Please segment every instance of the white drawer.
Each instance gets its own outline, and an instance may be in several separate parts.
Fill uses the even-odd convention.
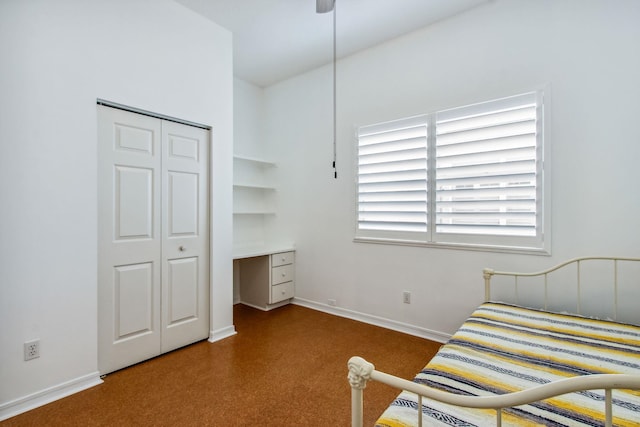
[[[291,264],[294,262],[294,252],[282,252],[284,253],[271,254],[272,267],[277,267],[282,265]]]
[[[288,299],[293,298],[294,294],[294,284],[293,280],[288,282],[282,283],[271,287],[271,302],[272,304]]]
[[[272,268],[272,282],[271,280],[272,285],[276,285],[280,283],[291,281],[294,279],[294,269],[293,264],[289,264],[281,266]]]

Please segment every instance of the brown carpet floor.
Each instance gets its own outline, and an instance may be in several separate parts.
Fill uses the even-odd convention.
[[[377,369],[410,379],[426,364],[441,344],[294,305],[292,304],[266,313],[243,305],[235,305],[234,322],[238,335],[213,343],[203,341],[108,375],[103,384],[1,422],[2,427],[17,426],[298,426],[350,426],[350,389],[347,379],[347,360],[354,355],[359,355],[375,364]],[[365,391],[365,425],[371,425],[399,392],[380,383],[370,382]]]

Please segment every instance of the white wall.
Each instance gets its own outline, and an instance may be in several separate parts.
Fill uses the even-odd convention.
[[[212,333],[232,330],[231,198],[232,150],[232,97],[233,91],[231,37],[229,32],[170,0],[147,1],[11,0],[0,2],[0,59],[3,65],[0,77],[0,220],[0,420],[50,392],[60,392],[67,385],[97,378],[97,256],[96,97],[212,126],[212,199]],[[41,341],[41,358],[23,362],[22,342],[37,338]]]
[[[266,158],[270,154],[268,148],[264,142],[264,125],[265,115],[263,101],[264,96],[263,89],[253,84],[238,78],[234,78],[234,154],[247,157],[262,158]]]
[[[270,146],[280,155],[280,212],[274,234],[292,232],[296,247],[296,296],[316,305],[335,298],[338,308],[407,324],[428,335],[451,334],[483,298],[481,268],[536,270],[574,256],[598,254],[639,255],[640,235],[636,221],[640,214],[640,200],[634,187],[640,180],[640,139],[636,124],[640,113],[640,56],[635,53],[640,34],[640,2],[633,0],[499,0],[338,62],[338,180],[332,178],[331,67],[317,69],[265,89],[266,130]],[[536,88],[544,84],[551,85],[550,123],[552,210],[552,257],[354,243],[355,214],[354,197],[354,130],[358,126],[511,95]],[[402,304],[401,291],[412,291],[412,305]]]

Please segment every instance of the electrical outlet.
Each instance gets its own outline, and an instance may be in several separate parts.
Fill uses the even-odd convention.
[[[334,307],[336,306],[336,300],[334,299],[328,299],[328,305]]]
[[[27,361],[36,358],[40,357],[40,355],[39,340],[31,340],[33,341],[25,342],[24,345],[24,360]]]
[[[411,304],[411,293],[408,291],[403,291],[403,303],[407,304]]]

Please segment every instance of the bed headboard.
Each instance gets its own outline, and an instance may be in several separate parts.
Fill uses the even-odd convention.
[[[604,304],[611,307],[607,307],[607,317],[631,323],[640,324],[640,315],[636,314],[633,318],[619,319],[619,311],[621,300],[624,306],[633,306],[633,312],[638,313],[637,301],[640,301],[640,258],[630,257],[616,257],[590,256],[571,259],[546,270],[531,273],[499,271],[488,268],[483,269],[483,274],[485,285],[485,301],[490,301],[492,297],[492,279],[496,276],[505,276],[513,280],[515,299],[515,304],[523,304],[520,300],[520,289],[523,285],[527,287],[532,286],[543,287],[543,306],[535,307],[548,310],[554,301],[552,297],[553,289],[557,284],[552,282],[551,277],[555,274],[562,275],[563,281],[567,280],[567,274],[573,276],[572,283],[568,284],[570,293],[571,285],[575,285],[575,313],[581,315],[602,317],[584,310],[583,302],[587,300],[583,288],[597,289],[597,293],[590,295],[592,307],[594,299],[600,305]],[[624,270],[624,285],[622,290],[620,276]],[[599,297],[604,291],[612,293],[605,297]],[[591,281],[596,283],[588,286],[584,284]],[[567,291],[563,284],[563,293]],[[535,281],[529,280],[536,277]]]

